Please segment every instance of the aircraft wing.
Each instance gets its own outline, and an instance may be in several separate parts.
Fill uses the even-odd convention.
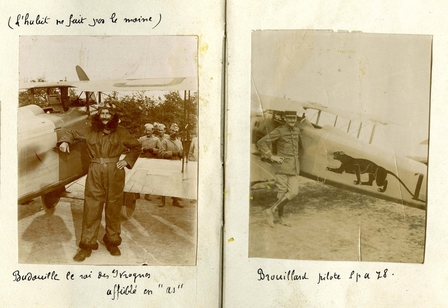
[[[197,90],[197,82],[195,77],[174,77],[172,78],[155,78],[133,79],[110,80],[94,81],[74,81],[70,82],[66,81],[56,82],[38,82],[24,83],[20,85],[20,89],[52,88],[59,87],[71,87],[76,88],[81,91],[90,92],[110,92],[115,91],[119,92],[126,91],[169,91],[190,90],[194,91]]]
[[[400,125],[400,123],[394,122],[377,117],[373,115],[362,114],[349,112],[344,110],[340,110],[335,108],[330,108],[326,106],[316,102],[307,101],[305,102],[278,97],[261,94],[252,92],[252,101],[259,102],[263,110],[276,110],[280,111],[291,110],[295,110],[299,113],[303,113],[308,109],[323,111],[327,112],[336,116],[340,116],[346,119],[351,120],[357,120],[362,122],[367,121],[372,123],[385,125],[390,124],[395,124]]]
[[[128,79],[108,80],[89,80],[88,76],[80,66],[76,66],[76,71],[80,80],[78,81],[41,82],[32,82],[20,84],[20,89],[50,88],[61,87],[73,87],[85,92],[106,92],[141,91],[180,91],[189,90],[196,91],[198,87],[197,82],[197,78],[193,77],[179,77],[157,78]]]
[[[91,81],[83,69],[78,64],[75,68],[80,82],[76,82],[76,86],[79,90],[87,92],[110,92],[117,91],[115,92],[130,91],[177,91],[190,90],[194,91],[197,90],[197,79],[193,77],[180,77],[158,78],[131,79],[109,80]]]
[[[76,87],[77,82],[75,81],[61,81],[57,82],[34,82],[22,83],[19,85],[19,89],[22,90],[30,89],[47,88],[69,87]]]
[[[193,77],[173,77],[169,78],[155,78],[133,79],[110,80],[94,81],[79,81],[75,83],[76,88],[82,91],[91,92],[110,92],[115,91],[119,92],[126,91],[169,91],[190,90],[194,91],[197,90],[197,80]]]
[[[287,111],[285,110],[296,111],[300,113],[305,112],[304,106],[307,106],[307,103],[303,102],[296,101],[285,98],[271,96],[255,93],[253,91],[251,99],[256,102],[259,102],[261,106],[260,106],[263,111],[270,110]]]
[[[126,173],[126,182],[124,192],[131,192],[155,195],[176,197],[190,199],[197,199],[197,162],[190,162],[186,163],[182,174],[181,161],[161,159],[138,158],[132,169]]]

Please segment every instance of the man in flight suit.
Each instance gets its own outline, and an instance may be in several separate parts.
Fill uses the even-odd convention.
[[[299,175],[300,171],[299,160],[299,153],[300,131],[295,125],[297,121],[297,115],[296,111],[284,111],[285,125],[278,127],[259,140],[257,144],[262,154],[273,162],[276,183],[278,190],[277,196],[278,200],[269,208],[264,211],[263,213],[271,227],[275,227],[274,218],[274,214],[278,211],[279,222],[283,225],[290,226],[283,218],[284,206],[298,194],[299,186]],[[277,152],[274,156],[271,149],[271,143],[276,143]]]
[[[141,146],[137,139],[131,136],[127,130],[118,124],[119,118],[115,111],[115,105],[108,103],[101,103],[97,114],[93,116],[90,126],[85,135],[75,131],[69,131],[57,142],[61,152],[70,152],[70,146],[77,139],[85,140],[88,153],[91,160],[86,181],[81,240],[79,244],[80,249],[73,259],[80,262],[91,255],[92,250],[98,249],[97,239],[102,217],[103,207],[105,205],[106,232],[103,238],[106,247],[112,256],[122,255],[118,247],[121,243],[121,208],[123,204],[123,191],[125,183],[125,173],[124,166],[131,169],[141,152]],[[130,150],[124,158],[120,160],[120,155],[126,150]]]

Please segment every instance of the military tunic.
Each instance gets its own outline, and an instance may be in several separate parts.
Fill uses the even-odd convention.
[[[161,147],[161,143],[160,139],[156,136],[146,137],[148,136],[143,136],[138,139],[142,146],[142,152],[141,157],[148,158],[157,158],[157,154]]]
[[[158,157],[164,159],[178,160],[182,158],[183,152],[183,147],[181,141],[177,139],[166,138],[162,140],[161,144],[161,148],[158,152]]]
[[[277,148],[277,156],[281,157],[284,159],[282,163],[272,162],[273,168],[276,175],[276,184],[278,188],[278,200],[285,196],[290,200],[295,197],[298,193],[300,167],[299,158],[300,130],[296,127],[289,127],[287,124],[282,126],[278,127],[259,140],[257,144],[263,155],[269,158],[273,155],[271,148],[273,143],[275,143]]]

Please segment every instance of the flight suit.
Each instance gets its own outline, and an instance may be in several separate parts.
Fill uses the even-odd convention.
[[[131,136],[129,132],[124,128],[118,125],[117,119],[117,125],[110,130],[95,130],[91,126],[85,135],[75,131],[69,131],[59,140],[58,144],[65,142],[72,144],[77,139],[85,139],[88,153],[91,160],[86,181],[83,218],[81,240],[78,246],[83,249],[98,249],[97,239],[102,216],[103,206],[105,204],[106,233],[103,238],[104,242],[107,247],[116,247],[120,245],[122,240],[120,235],[121,231],[121,208],[123,204],[123,191],[125,183],[125,169],[118,169],[116,165],[121,155],[125,150],[129,150],[124,159],[128,164],[127,168],[132,168],[141,151],[141,146],[137,139]],[[96,121],[94,116],[92,122]]]

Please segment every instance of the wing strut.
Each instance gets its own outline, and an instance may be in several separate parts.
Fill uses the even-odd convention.
[[[374,123],[373,126],[369,142],[370,145],[372,143],[376,127],[376,123]]]

